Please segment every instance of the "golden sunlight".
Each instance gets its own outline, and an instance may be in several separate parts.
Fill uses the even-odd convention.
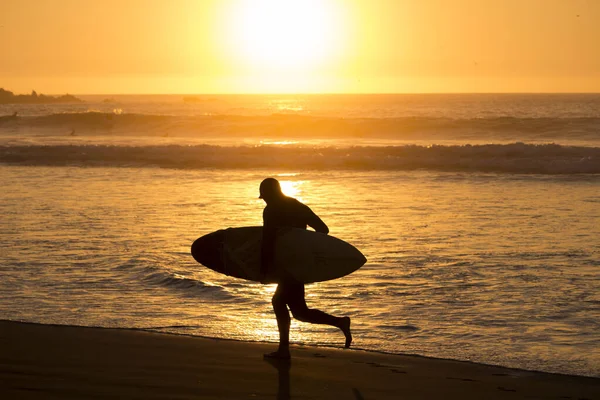
[[[234,49],[231,49],[246,67],[279,72],[290,71],[309,71],[325,64],[330,56],[336,51],[340,28],[338,18],[340,11],[335,9],[335,2],[318,0],[247,0],[236,3],[237,7],[232,9],[231,32]]]
[[[285,195],[290,196],[296,198],[301,201],[303,201],[301,196],[300,195],[300,186],[305,182],[301,181],[290,181],[282,180],[281,179],[280,184],[282,191]]]

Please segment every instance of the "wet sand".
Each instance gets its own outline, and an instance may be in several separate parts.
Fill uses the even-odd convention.
[[[262,360],[262,354],[275,348],[275,344],[253,343],[153,333],[132,330],[43,325],[0,321],[0,399],[84,399],[107,398],[132,399],[349,399],[354,400],[387,399],[600,399],[600,379],[539,373],[415,356],[391,355],[354,350],[293,346],[291,363]]]

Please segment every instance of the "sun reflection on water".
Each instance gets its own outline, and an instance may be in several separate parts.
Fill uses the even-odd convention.
[[[262,145],[275,145],[279,146],[294,145],[298,144],[300,142],[293,140],[261,140],[260,143]]]
[[[303,201],[301,194],[301,187],[306,181],[296,181],[284,180],[280,180],[281,189],[285,195],[296,198],[300,201]]]
[[[156,330],[243,340],[279,341],[276,321],[270,301],[276,287],[237,280],[200,266],[189,254],[190,244],[199,236],[228,227],[261,225],[264,202],[258,198],[260,181],[270,175],[279,179],[285,192],[302,200],[331,228],[331,234],[357,246],[369,259],[367,266],[344,278],[306,286],[307,305],[335,315],[352,316],[358,347],[395,352],[406,352],[515,366],[597,374],[592,338],[596,330],[583,318],[593,314],[599,281],[592,279],[598,247],[590,238],[598,237],[597,183],[546,177],[511,178],[486,175],[441,174],[424,172],[343,172],[194,170],[44,168],[5,167],[0,175],[7,189],[0,207],[9,222],[3,233],[3,256],[18,267],[4,268],[0,288],[5,295],[0,308],[5,315],[36,322],[119,327],[165,327]],[[292,321],[290,336],[292,343],[343,345],[343,336],[335,328]],[[31,243],[49,243],[52,253],[30,251]],[[90,228],[99,232],[92,241],[84,240]],[[66,282],[74,288],[56,296]],[[557,365],[555,360],[580,360],[572,363]],[[26,288],[13,284],[31,278]],[[524,328],[515,333],[512,323]],[[554,196],[548,196],[548,188],[555,188]],[[500,355],[498,346],[508,349]]]
[[[262,285],[261,288],[261,292],[266,295],[273,295],[277,287],[277,285],[275,284],[268,284],[266,285]]]

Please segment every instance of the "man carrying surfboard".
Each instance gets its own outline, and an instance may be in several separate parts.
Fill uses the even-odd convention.
[[[266,277],[269,270],[273,268],[275,241],[277,229],[287,227],[305,229],[310,226],[317,232],[328,234],[329,230],[327,226],[309,207],[297,200],[283,194],[279,182],[273,178],[265,178],[260,185],[260,198],[264,200],[266,204],[263,214],[263,231],[261,255],[261,276]],[[350,347],[352,340],[349,317],[336,317],[316,309],[309,309],[306,304],[304,284],[299,282],[288,276],[284,276],[280,280],[272,300],[273,308],[276,316],[280,339],[278,350],[264,355],[266,358],[290,359],[289,342],[290,317],[289,312],[299,321],[317,324],[327,324],[338,328],[345,334],[345,348]]]

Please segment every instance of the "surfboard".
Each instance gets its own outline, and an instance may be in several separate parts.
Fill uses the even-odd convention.
[[[363,266],[367,261],[363,254],[351,244],[332,236],[298,228],[282,228],[277,233],[275,244],[274,263],[266,278],[266,283],[277,283],[284,279],[291,278],[301,283],[311,283],[332,280],[348,275]],[[230,228],[213,232],[199,238],[191,245],[191,254],[197,262],[217,272],[234,277],[254,281],[260,281],[260,273],[262,226]]]

